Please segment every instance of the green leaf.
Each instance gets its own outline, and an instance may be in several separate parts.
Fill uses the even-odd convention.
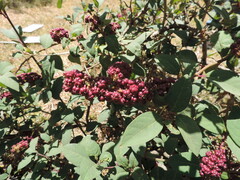
[[[30,141],[29,148],[37,149],[36,148],[36,147],[38,143],[39,137],[37,137],[35,138]]]
[[[185,153],[178,154],[171,157],[170,157],[168,162],[172,168],[178,170],[183,173],[186,174],[187,174],[191,177],[200,177],[199,170],[199,163],[200,163],[197,157],[192,153],[188,152],[183,152]]]
[[[3,180],[7,179],[5,180],[7,180],[9,175],[10,174],[4,173],[0,175],[0,179]]]
[[[104,152],[100,155],[99,160],[102,162],[106,162],[110,163],[112,160],[112,154],[106,151],[107,152]]]
[[[25,167],[29,164],[31,163],[29,162],[31,162],[33,157],[35,156],[33,155],[29,155],[31,156],[27,156],[21,161],[20,162],[18,165],[18,168],[17,169],[19,170]]]
[[[61,153],[62,152],[62,148],[60,147],[56,148],[52,148],[47,154],[47,156],[54,156]]]
[[[51,139],[51,137],[46,133],[41,133],[40,135],[41,139],[45,141],[45,142],[49,142]]]
[[[0,75],[2,75],[12,70],[14,67],[10,62],[6,61],[0,61]]]
[[[222,118],[217,115],[218,114],[214,112],[207,109],[205,109],[203,113],[197,120],[199,121],[199,125],[205,129],[209,131],[214,133],[219,134],[224,133],[222,132],[226,129],[225,128]]]
[[[68,144],[62,147],[62,152],[69,162],[70,162],[76,166],[80,166],[81,162],[85,159],[90,160],[87,154],[85,147],[79,144],[77,144],[71,143],[73,144]]]
[[[162,69],[167,72],[171,74],[178,75],[180,70],[180,67],[178,63],[175,58],[175,56],[166,54],[160,54],[155,56],[155,59],[158,65],[161,66]]]
[[[198,61],[196,54],[192,51],[190,50],[182,50],[183,51],[179,51],[177,54],[177,59],[182,62],[193,64],[196,64]]]
[[[132,55],[134,56],[131,56],[126,54],[122,54],[121,56],[120,54],[120,59],[126,62],[130,63],[134,61],[136,57],[137,56]]]
[[[62,114],[62,116],[63,120],[69,123],[74,123],[75,116],[74,115],[74,111],[73,113],[71,109],[66,109]]]
[[[217,70],[212,71],[209,76],[208,79],[219,86],[219,87],[228,92],[234,95],[240,96],[240,90],[239,92],[240,86],[240,77],[235,73],[231,71],[219,69],[215,69]]]
[[[44,169],[42,168],[45,168],[48,162],[47,159],[41,159],[37,161],[34,167],[33,172],[40,172]]]
[[[72,163],[76,166],[80,166],[80,170],[81,174],[80,179],[83,180],[88,180],[93,179],[99,176],[100,172],[97,169],[97,163],[96,165],[93,161],[92,162],[88,156],[88,154],[85,147],[80,144],[68,144],[64,146],[63,147],[63,153],[66,158]]]
[[[138,63],[134,63],[133,66],[133,73],[140,76],[145,76],[146,72],[145,74],[145,69]]]
[[[149,180],[149,178],[145,172],[144,171],[144,170],[138,167],[137,167],[133,169],[132,178],[135,180]]]
[[[98,38],[97,34],[93,33],[89,34],[86,40],[81,41],[82,44],[87,51],[88,52],[92,55],[95,55],[96,48],[95,47],[95,42],[96,42]]]
[[[122,137],[120,144],[120,146],[132,146],[139,145],[145,143],[150,140],[157,136],[161,131],[163,127],[162,122],[162,118],[157,114],[153,112],[146,112],[140,115],[131,122],[127,127]]]
[[[102,123],[102,122],[107,120],[110,116],[111,111],[109,110],[111,109],[105,109],[99,114],[98,118],[98,122]]]
[[[54,42],[50,35],[51,34],[45,34],[41,36],[40,37],[40,42],[42,46],[46,49],[50,47],[51,47],[51,46],[53,43]]]
[[[55,80],[54,81],[51,89],[52,95],[53,98],[56,99],[60,99],[60,93],[62,92],[63,78],[64,77],[60,77]]]
[[[225,170],[223,173],[222,171],[221,178],[221,179],[225,180],[229,180],[229,175]]]
[[[212,8],[219,14],[225,19],[223,20],[229,21],[230,20],[229,15],[225,9],[223,8],[220,7],[222,6],[213,6]]]
[[[65,130],[62,135],[62,141],[61,141],[63,145],[69,144],[72,139],[72,130],[70,129],[65,129]]]
[[[100,174],[101,172],[96,168],[98,168],[97,164],[96,164],[89,160],[85,159],[83,159],[80,166],[80,170],[81,174],[80,175],[80,180],[88,180],[97,179],[101,179]]]
[[[9,72],[5,73],[4,75],[0,76],[0,84],[2,84],[16,91],[19,91],[19,82],[18,84],[17,80],[13,79],[16,77],[11,73]]]
[[[174,151],[178,144],[178,138],[175,136],[170,136],[164,143],[164,150],[169,154],[173,154]]]
[[[240,126],[240,108],[238,107],[233,107],[231,113],[229,115],[228,119],[226,123],[227,125],[227,129],[229,133],[230,136],[235,143],[240,147],[240,130],[239,132]]]
[[[50,63],[54,63],[52,62],[56,63],[54,65],[55,68],[59,70],[63,70],[64,66],[63,68],[63,62],[61,56],[57,55],[51,55],[46,57],[44,57],[48,59]]]
[[[135,55],[137,56],[141,56],[141,51],[142,53],[141,49],[141,45],[138,43],[134,41],[132,42],[126,46],[127,49]]]
[[[80,56],[73,56],[71,53],[68,57],[68,58],[71,62],[80,64]]]
[[[64,37],[61,39],[62,48],[65,49],[71,42],[72,41],[68,38]]]
[[[77,36],[81,35],[81,34],[84,29],[82,25],[83,24],[78,23],[80,24],[75,24],[71,26],[71,31],[72,29],[71,33],[73,37],[77,37]]]
[[[93,0],[95,6],[98,8],[99,6],[98,0]]]
[[[202,145],[202,134],[200,129],[195,121],[187,116],[182,115],[178,115],[176,121],[177,126],[184,140],[191,151],[192,151],[197,157],[199,153]]]
[[[57,7],[60,8],[62,7],[63,0],[58,0],[57,3]]]
[[[118,40],[115,35],[109,35],[105,37],[104,37],[107,44],[107,49],[112,52],[116,54],[117,54],[120,48],[120,46]]]
[[[153,33],[151,32],[143,32],[142,34],[137,37],[134,41],[135,42],[139,43],[141,45],[143,43],[145,42],[143,41],[146,41],[148,37]]]
[[[192,95],[192,84],[190,79],[187,79],[183,77],[184,78],[181,78],[175,83],[174,84],[170,89],[167,95],[166,96],[166,101],[167,103],[170,107],[171,111],[178,112],[179,112],[185,109],[188,105]]]
[[[239,162],[240,160],[240,147],[235,144],[235,142],[231,139],[232,138],[228,136],[226,141],[228,146],[234,155],[238,160]]]
[[[13,29],[6,29],[0,28],[0,32],[7,37],[11,39],[19,39],[18,35],[17,35]]]
[[[83,147],[84,146],[89,157],[90,156],[96,156],[96,157],[100,155],[101,153],[100,147],[97,142],[91,139],[92,136],[88,135],[84,137],[80,143]]]
[[[223,49],[228,48],[229,48],[232,43],[234,42],[232,38],[230,33],[223,31],[218,31],[211,36],[211,41],[213,44],[215,49],[219,52],[221,52]]]
[[[135,153],[132,152],[129,156],[129,163],[128,167],[130,168],[134,168],[138,166],[139,164],[138,160]]]

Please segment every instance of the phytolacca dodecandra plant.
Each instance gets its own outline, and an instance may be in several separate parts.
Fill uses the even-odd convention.
[[[12,146],[10,152],[13,153],[18,153],[28,148],[29,144],[28,140],[23,140],[18,143]]]
[[[1,93],[0,96],[0,100],[4,98],[8,99],[9,100],[13,98],[12,93],[8,91]]]
[[[90,14],[86,15],[84,20],[86,24],[87,23],[90,23],[90,30],[93,31],[97,30],[101,24],[100,18],[96,15],[88,15]]]
[[[106,26],[106,31],[107,31],[111,34],[116,34],[116,31],[119,29],[121,29],[121,25],[119,23],[115,22],[111,22],[110,24]]]
[[[151,100],[153,96],[152,90],[154,87],[159,95],[163,95],[164,92],[168,89],[171,84],[170,81],[154,81],[147,83],[139,79],[130,79],[130,77],[132,70],[128,63],[122,62],[117,62],[108,68],[107,73],[109,77],[100,77],[94,78],[85,74],[85,73],[75,70],[69,71],[64,73],[65,80],[64,81],[63,88],[64,90],[73,94],[79,94],[84,96],[91,101],[94,97],[98,97],[99,101],[104,101],[113,102],[117,104],[128,105],[132,105],[138,103],[144,103],[149,100]],[[163,86],[161,89],[161,85]]]
[[[94,32],[94,31],[99,30],[103,32],[104,30],[104,34],[115,34],[117,30],[121,28],[121,25],[119,23],[115,22],[110,22],[110,23],[106,25],[101,22],[100,18],[96,15],[88,15],[90,14],[86,15],[84,19],[85,23],[91,24],[90,25],[90,30]]]
[[[149,93],[148,89],[143,81],[135,80],[131,80],[127,78],[120,80],[114,82],[111,78],[105,77],[100,77],[94,78],[85,74],[85,73],[75,70],[67,72],[64,73],[65,78],[63,88],[64,90],[72,93],[73,94],[78,94],[82,95],[86,97],[86,99],[91,100],[96,96],[101,101],[105,100],[109,102],[113,102],[117,104],[129,105],[131,104],[138,103],[146,101]]]
[[[231,53],[235,56],[239,58],[240,58],[240,39],[237,40],[237,41],[230,46],[231,50]]]
[[[43,79],[42,78],[40,75],[34,72],[29,72],[31,73],[23,73],[19,75],[17,75],[17,79],[20,84],[28,83],[30,83],[28,84],[32,86],[36,84],[36,81]]]
[[[200,175],[203,177],[220,177],[223,171],[227,169],[227,159],[226,152],[227,154],[225,147],[221,146],[218,149],[206,152],[206,156],[203,157],[200,164],[201,169],[200,171]]]
[[[162,78],[154,77],[155,78],[151,78],[148,83],[148,87],[150,88],[152,94],[156,94],[155,93],[160,96],[164,96],[169,90],[172,85],[172,84],[176,82],[176,79],[175,79],[171,77],[166,78]]]
[[[132,72],[132,68],[127,63],[123,62],[117,62],[115,63],[111,66],[108,68],[107,73],[111,79],[116,80],[125,78],[129,78]]]
[[[69,38],[69,32],[63,28],[54,28],[56,29],[52,29],[50,33],[51,36],[53,40],[54,41],[58,43],[61,43],[61,41],[65,36],[65,38]]]

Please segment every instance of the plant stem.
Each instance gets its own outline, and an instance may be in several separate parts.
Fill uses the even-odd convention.
[[[89,116],[90,112],[91,104],[87,107],[86,118],[87,125],[89,122]]]
[[[226,60],[226,58],[222,58],[224,59],[219,60],[216,62],[212,64],[210,64],[206,66],[201,69],[196,73],[195,72],[195,76],[201,75],[203,72],[215,66],[219,66],[220,64]]]
[[[203,56],[202,54],[202,60],[201,61],[203,66],[205,66],[207,63],[207,41],[205,40],[202,45],[202,52]]]
[[[84,136],[86,136],[86,134],[82,128],[81,124],[76,120],[74,120],[77,125],[82,133],[83,133]]]
[[[164,15],[162,24],[164,28],[164,26],[166,21],[167,15],[167,0],[164,0],[164,12],[163,10]]]

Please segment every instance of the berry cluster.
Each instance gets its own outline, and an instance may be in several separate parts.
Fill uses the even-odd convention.
[[[167,92],[169,88],[174,81],[174,80],[170,78],[165,80],[155,79],[148,83],[138,79],[134,80],[129,79],[132,71],[131,67],[127,63],[123,62],[117,62],[108,68],[107,73],[109,77],[100,77],[94,78],[84,73],[77,70],[68,71],[64,73],[65,80],[63,86],[64,91],[69,92],[73,94],[78,94],[86,97],[86,99],[91,100],[96,96],[100,101],[104,101],[113,102],[117,104],[128,105],[132,105],[138,103],[144,103],[148,100],[151,100],[153,94],[153,90],[161,95]]]
[[[174,83],[175,83],[175,79],[170,77],[168,78],[163,79],[157,78],[155,78],[151,79],[149,83],[148,82],[148,86],[152,93],[155,94],[155,93],[159,95],[160,96],[164,96],[164,94],[166,94],[169,90],[173,82]]]
[[[54,41],[58,43],[61,43],[61,41],[64,37],[69,38],[69,34],[68,31],[63,28],[54,28],[56,29],[52,29],[50,33],[51,36]]]
[[[94,78],[89,76],[82,72],[75,70],[64,73],[65,81],[64,79],[63,89],[68,92],[75,94],[79,94],[86,97],[86,99],[91,100],[96,96],[101,101],[115,102],[117,104],[129,105],[131,104],[144,102],[147,98],[149,91],[144,82],[139,80],[131,80],[127,78],[116,81],[113,81],[111,78],[103,77]]]
[[[98,29],[98,27],[101,23],[101,22],[98,16],[94,15],[93,16],[91,15],[86,15],[85,20],[84,18],[85,23],[91,23],[90,31],[91,30],[92,31],[96,31],[94,30]]]
[[[117,16],[119,18],[125,17],[129,14],[127,13],[130,12],[130,9],[121,9],[121,13],[118,13]]]
[[[108,26],[109,26],[110,32],[111,34],[115,34],[116,32],[116,30],[121,28],[121,25],[119,23],[115,22],[111,22]]]
[[[230,46],[232,54],[239,58],[240,58],[240,39],[237,40],[237,41]]]
[[[4,98],[8,99],[12,99],[13,97],[11,93],[12,92],[6,91],[8,92],[2,92],[4,93],[0,94],[0,100]]]
[[[18,82],[21,84],[28,83],[32,86],[35,85],[36,81],[41,79],[41,76],[38,74],[34,72],[29,72],[31,73],[23,73],[19,75],[17,75]]]
[[[28,140],[23,140],[18,143],[12,146],[10,151],[12,152],[10,153],[18,153],[22,151],[23,150],[27,149],[29,145]]]
[[[202,162],[200,163],[201,171],[200,169],[200,174],[202,177],[205,176],[209,176],[220,177],[222,173],[227,167],[226,160],[227,162],[226,151],[224,148],[225,147],[220,146],[220,148],[216,150],[209,151],[207,152],[205,157],[202,158]]]
[[[132,72],[132,70],[128,63],[122,62],[117,62],[115,63],[111,66],[108,68],[107,73],[113,80],[116,80],[125,78],[129,78]]]

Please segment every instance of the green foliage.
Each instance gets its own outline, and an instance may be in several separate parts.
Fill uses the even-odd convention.
[[[14,26],[6,11],[4,2],[0,0],[0,14],[12,25],[11,29],[0,29],[0,32],[10,39],[16,42],[16,53],[12,56],[16,58],[20,55],[25,59],[18,68],[6,61],[0,62],[0,179],[77,179],[81,180],[106,179],[152,180],[208,179],[239,179],[240,149],[240,109],[239,104],[240,90],[239,67],[237,66],[240,55],[239,23],[240,17],[236,8],[239,4],[226,1],[209,1],[177,0],[168,1],[138,0],[120,4],[120,9],[115,12],[102,6],[104,0],[95,0],[88,4],[82,1],[82,7],[75,7],[72,15],[67,15],[64,19],[69,22],[69,32],[61,28],[40,36],[42,50],[35,50],[23,42],[22,26]],[[216,170],[219,176],[212,171],[206,176],[207,167],[212,170],[217,166],[222,157],[217,157],[218,152],[225,152],[222,168]],[[68,61],[50,47],[56,46],[67,52]],[[61,8],[65,1],[57,0],[57,7]],[[32,63],[36,63],[38,69],[32,67]],[[43,50],[47,56],[40,56]]]

